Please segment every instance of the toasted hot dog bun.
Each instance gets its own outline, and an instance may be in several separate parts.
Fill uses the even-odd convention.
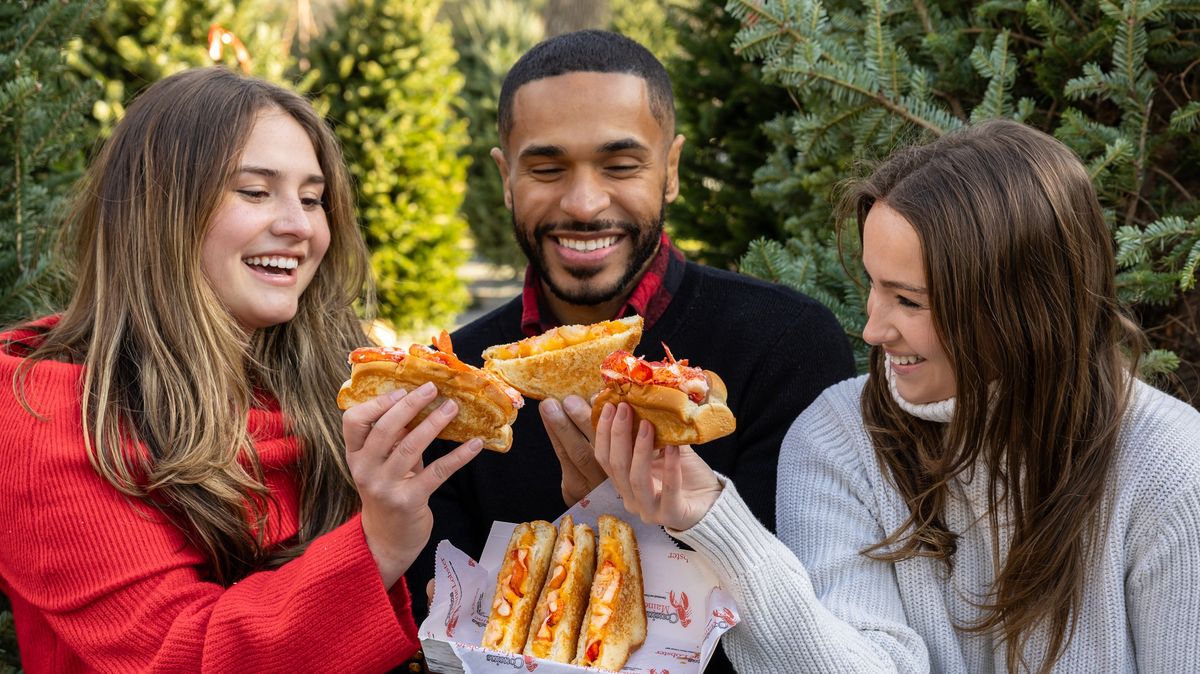
[[[575,657],[581,622],[588,602],[595,565],[595,534],[587,524],[574,524],[572,516],[568,515],[561,520],[548,573],[534,610],[523,654],[569,664]]]
[[[500,569],[497,575],[497,583],[491,611],[482,639],[482,647],[508,653],[519,654],[525,645],[534,608],[552,558],[556,534],[554,526],[549,522],[540,520],[517,525],[513,531]]]
[[[637,419],[645,419],[655,427],[655,446],[701,444],[732,433],[736,427],[734,415],[727,405],[727,389],[722,379],[712,371],[689,367],[686,360],[649,363],[618,351],[610,356],[604,369],[606,385],[593,402],[592,417],[593,427],[597,426],[604,404],[626,402],[631,406]],[[654,370],[653,374],[635,374],[641,366]]]
[[[632,351],[640,341],[643,323],[641,316],[635,316],[587,325],[571,325],[554,328],[542,334],[513,343],[493,346],[483,352],[484,368],[497,374],[525,396],[536,399],[552,398],[561,400],[570,395],[577,395],[587,400],[603,387],[599,365],[615,350]]]
[[[511,425],[523,403],[520,394],[489,373],[459,361],[450,349],[435,351],[421,345],[415,345],[407,351],[388,347],[368,347],[356,350],[350,354],[351,376],[341,387],[336,401],[343,410],[399,388],[410,391],[429,381],[437,387],[438,395],[408,426],[413,427],[448,400],[454,400],[458,406],[458,414],[437,437],[457,442],[464,442],[477,437],[483,441],[483,447],[503,453],[510,448],[512,440]],[[448,347],[450,338],[444,333],[438,340]]]
[[[639,551],[633,529],[625,522],[611,515],[600,515],[598,522],[599,538],[595,576],[590,590],[588,607],[583,619],[574,664],[614,671],[622,669],[630,654],[645,641],[647,626]]]

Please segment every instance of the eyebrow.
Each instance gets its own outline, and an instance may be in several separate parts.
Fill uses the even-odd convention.
[[[279,178],[281,174],[279,170],[258,166],[246,165],[239,168],[239,174],[244,174],[248,173],[274,179]],[[303,179],[301,184],[325,184],[325,177],[319,174],[310,174]]]
[[[926,295],[928,295],[927,289],[896,281],[881,281],[881,285],[890,289],[896,289],[908,292]]]
[[[595,149],[596,154],[609,154],[631,150],[644,152],[649,151],[648,147],[634,138],[622,138],[622,139],[606,142]],[[552,158],[564,156],[568,153],[564,147],[557,145],[532,145],[520,151],[519,158],[540,157]]]

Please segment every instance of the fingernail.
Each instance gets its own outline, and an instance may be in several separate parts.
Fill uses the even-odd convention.
[[[467,444],[468,451],[473,452],[479,452],[483,447],[483,443],[481,439],[477,438],[472,438]]]
[[[643,420],[639,425],[638,434],[641,437],[646,437],[650,434],[651,428],[651,424],[647,421]]]
[[[547,398],[541,404],[545,406],[547,413],[553,416],[560,416],[562,411],[560,406],[557,400],[551,398]]]
[[[457,410],[457,405],[455,401],[451,400],[448,400],[442,404],[439,409],[440,412],[448,416],[453,415]]]
[[[436,391],[436,386],[431,382],[426,382],[419,387],[416,391],[418,394],[425,395],[430,395]]]
[[[623,422],[627,420],[629,416],[629,408],[626,404],[622,404],[618,406],[617,413],[617,420]]]
[[[406,391],[401,388],[392,391],[389,395],[389,399],[393,402],[395,402],[399,400],[406,395]]]
[[[564,402],[563,404],[567,411],[573,413],[578,413],[582,411],[583,407],[582,399],[575,396],[569,396]]]
[[[601,413],[601,417],[607,421],[613,417],[615,410],[614,406],[610,403],[606,403],[603,408]]]

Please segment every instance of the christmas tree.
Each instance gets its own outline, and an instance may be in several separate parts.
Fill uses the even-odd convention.
[[[462,243],[468,230],[458,211],[464,195],[467,159],[461,154],[467,143],[465,124],[455,113],[464,78],[453,68],[456,58],[447,24],[437,20],[440,0],[350,0],[309,56],[314,71],[309,80],[317,104],[334,124],[358,191],[358,216],[371,250],[371,261],[379,298],[379,315],[405,334],[444,326],[467,305],[468,294],[456,271],[468,254]]]
[[[862,292],[837,266],[826,199],[837,181],[848,175],[857,162],[881,158],[901,144],[936,136],[978,120],[1006,116],[1054,134],[1079,154],[1092,175],[1118,245],[1119,285],[1123,298],[1135,304],[1158,349],[1145,358],[1142,371],[1151,374],[1172,370],[1183,359],[1181,395],[1199,391],[1195,272],[1200,259],[1200,206],[1194,196],[1200,188],[1200,144],[1192,132],[1200,115],[1200,75],[1188,65],[1200,59],[1200,44],[1187,37],[1200,29],[1200,1],[1094,0],[1075,3],[995,0],[980,3],[786,0],[731,0],[726,8],[742,23],[733,50],[762,65],[763,81],[786,88],[796,103],[778,125],[777,151],[758,176],[757,192],[775,202],[813,203],[809,217],[793,222],[788,243],[758,242],[743,260],[743,269],[802,289],[829,302],[850,334],[858,335],[862,324]]]

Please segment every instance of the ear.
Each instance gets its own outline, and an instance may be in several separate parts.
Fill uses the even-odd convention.
[[[675,136],[668,150],[666,183],[664,193],[665,200],[669,203],[673,202],[677,197],[679,193],[679,165],[682,151],[685,141],[685,137],[681,134]]]
[[[497,147],[493,147],[490,153],[492,158],[499,170],[502,181],[505,205],[511,211],[513,207],[513,203],[512,194],[510,186],[510,177],[508,163],[503,151]]]

